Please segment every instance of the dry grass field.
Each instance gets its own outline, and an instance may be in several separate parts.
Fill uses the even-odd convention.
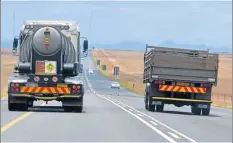
[[[142,82],[143,68],[144,64],[143,63],[143,52],[133,51],[125,51],[109,50],[105,50],[99,49],[93,51],[94,60],[100,60],[100,65],[107,65],[107,70],[103,71],[99,68],[102,73],[103,74],[109,78],[113,79],[112,72],[113,74],[113,65],[119,65],[120,67],[120,75],[119,80],[122,85],[130,90],[132,90],[141,94],[143,94],[144,90],[144,86]],[[230,107],[231,109],[232,103],[232,55],[220,55],[218,83],[217,87],[213,87],[213,105],[223,107]]]
[[[7,81],[9,76],[12,75],[14,66],[14,64],[16,64],[18,58],[17,56],[13,56],[10,51],[5,49],[1,49],[1,97],[6,96],[7,88]]]

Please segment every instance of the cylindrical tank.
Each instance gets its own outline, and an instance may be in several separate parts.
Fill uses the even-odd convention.
[[[33,35],[27,36],[20,50],[20,56],[19,58],[20,62],[30,62],[31,60],[32,50],[33,50],[41,56],[45,57],[46,59],[46,56],[51,56],[55,54],[61,50],[64,60],[63,58],[64,63],[74,63],[75,61],[75,51],[74,47],[72,43],[63,33],[59,31],[54,28],[50,27],[42,27],[34,32]]]

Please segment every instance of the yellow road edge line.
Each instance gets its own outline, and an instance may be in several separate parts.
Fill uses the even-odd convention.
[[[2,127],[1,128],[1,135],[3,133],[8,129],[12,127],[16,124],[18,123],[33,113],[34,112],[29,112],[25,113],[19,117],[7,124]],[[44,103],[39,106],[43,106],[47,104],[45,103]]]

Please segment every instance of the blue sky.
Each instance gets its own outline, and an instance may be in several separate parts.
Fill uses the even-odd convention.
[[[167,40],[172,40],[177,43],[196,44],[204,44],[215,47],[232,47],[232,1],[221,2],[219,1],[208,2],[210,1],[204,2],[199,1],[193,2],[186,1],[182,2],[153,1],[149,2],[126,2],[122,1],[116,2],[100,2],[62,1],[51,2],[41,1],[36,2],[30,1],[2,1],[1,15],[2,20],[1,23],[1,35],[2,41],[7,40],[12,40],[14,36],[18,34],[22,24],[23,20],[74,20],[80,22],[81,36],[87,36],[92,44],[117,43],[123,41],[134,41],[152,44],[157,44]],[[91,29],[89,33],[90,16],[92,11],[92,16]],[[16,13],[15,25],[13,22],[13,16],[14,10]],[[13,30],[15,27],[15,33]]]

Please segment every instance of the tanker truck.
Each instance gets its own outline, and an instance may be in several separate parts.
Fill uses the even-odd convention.
[[[146,86],[145,91],[145,96],[144,101],[146,110],[151,111],[163,112],[165,104],[171,104],[177,106],[175,107],[191,106],[191,112],[196,115],[210,115],[211,103],[212,87],[217,85],[219,54],[210,53],[207,49],[207,51],[176,48],[172,48],[146,45],[146,50],[144,54],[144,71],[143,82]]]
[[[79,24],[71,21],[25,21],[20,32],[19,36],[14,38],[13,45],[13,54],[19,56],[18,62],[15,66],[13,75],[8,78],[8,111],[27,111],[29,107],[33,106],[34,101],[41,100],[46,102],[54,100],[61,102],[65,111],[71,111],[82,112],[83,107],[84,89],[84,79],[82,73],[81,52]],[[83,44],[83,52],[88,51],[88,41],[86,37]],[[18,46],[20,50],[17,50]]]

